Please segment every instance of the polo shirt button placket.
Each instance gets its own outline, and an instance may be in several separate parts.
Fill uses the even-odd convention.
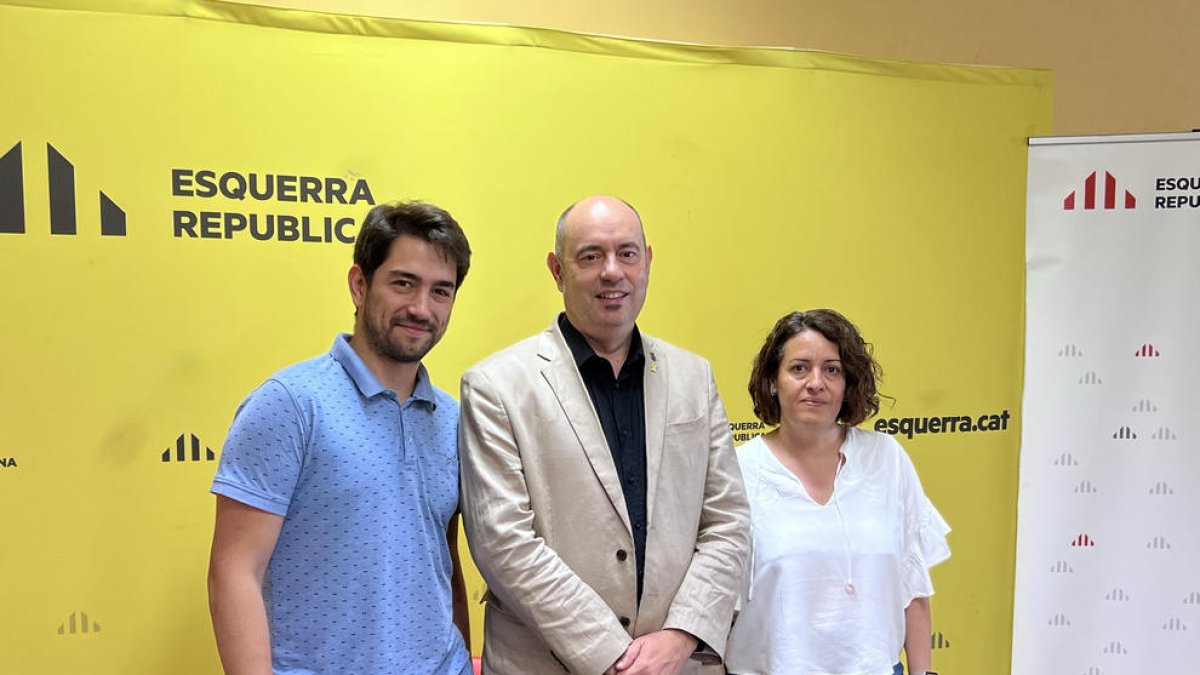
[[[412,444],[411,438],[408,434],[408,426],[406,423],[404,412],[404,403],[400,401],[395,393],[389,390],[389,397],[396,406],[396,413],[400,431],[398,435],[400,460],[403,462],[407,459],[407,450]]]

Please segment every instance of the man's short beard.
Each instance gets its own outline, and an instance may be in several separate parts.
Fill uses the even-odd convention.
[[[394,317],[389,317],[380,325],[374,321],[374,303],[369,293],[360,311],[362,331],[369,347],[382,358],[399,363],[418,363],[436,345],[440,338],[435,325],[431,320],[424,324],[430,331],[428,343],[410,349],[391,337],[391,332],[394,326]]]
[[[418,363],[432,348],[438,340],[432,333],[428,342],[415,348],[408,348],[394,341],[389,334],[392,328],[390,323],[382,330],[373,322],[368,319],[363,322],[368,345],[381,357],[400,363]]]

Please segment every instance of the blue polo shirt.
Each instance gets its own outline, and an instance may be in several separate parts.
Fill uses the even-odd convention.
[[[270,627],[274,675],[469,675],[469,655],[452,620],[451,563],[445,532],[458,504],[457,401],[432,385],[422,365],[413,395],[403,402],[377,381],[343,335],[335,339],[331,352],[279,371],[251,393],[238,409],[223,450],[211,492],[285,518],[267,573],[263,591]]]

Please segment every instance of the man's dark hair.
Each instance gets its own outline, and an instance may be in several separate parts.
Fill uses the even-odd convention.
[[[368,285],[374,273],[386,260],[393,242],[400,236],[413,236],[434,245],[450,261],[456,265],[456,288],[461,286],[469,270],[471,251],[465,234],[455,219],[445,210],[428,203],[417,201],[385,203],[374,207],[365,217],[357,235],[354,252],[354,263],[361,268]]]

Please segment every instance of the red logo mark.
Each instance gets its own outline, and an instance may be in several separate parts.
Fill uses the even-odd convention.
[[[1105,178],[1103,196],[1103,208],[1107,210],[1115,209],[1118,192],[1117,180],[1110,172],[1104,171]],[[1083,199],[1083,210],[1096,210],[1097,184],[1097,172],[1093,172],[1084,180]],[[1072,190],[1064,199],[1063,204],[1064,210],[1076,210],[1076,191]],[[1128,209],[1135,208],[1136,198],[1130,191],[1124,190],[1124,203],[1123,208]]]
[[[1133,353],[1135,357],[1149,357],[1156,358],[1161,356],[1161,352],[1154,347],[1151,343],[1146,343]]]
[[[1085,534],[1081,533],[1076,538],[1072,540],[1071,545],[1073,547],[1095,547],[1095,541]]]

